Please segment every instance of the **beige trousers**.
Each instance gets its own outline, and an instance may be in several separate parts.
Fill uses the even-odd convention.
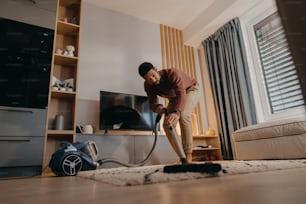
[[[180,140],[182,145],[184,153],[187,154],[192,153],[193,143],[192,127],[191,120],[191,114],[193,111],[198,101],[199,97],[199,86],[197,85],[187,90],[186,91],[186,102],[184,110],[182,111],[179,119],[172,124],[173,130],[176,134],[177,136],[176,140],[180,145]],[[171,136],[170,130],[164,125],[163,127],[169,141],[171,145],[177,154],[180,154],[177,152],[179,152]],[[170,100],[167,108],[168,113],[173,111],[174,104]],[[178,122],[179,122],[181,133],[181,137],[177,134],[176,127],[176,126]]]

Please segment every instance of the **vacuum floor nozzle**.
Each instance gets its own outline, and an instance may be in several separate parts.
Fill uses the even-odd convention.
[[[163,170],[165,174],[166,173],[174,173],[193,172],[198,172],[202,173],[215,174],[222,170],[222,168],[220,164],[216,163],[209,163],[199,164],[187,163],[189,164],[171,165],[165,166]]]

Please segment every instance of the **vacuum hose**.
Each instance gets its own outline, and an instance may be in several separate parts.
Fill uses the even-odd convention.
[[[114,163],[118,164],[122,166],[131,167],[143,166],[148,160],[151,156],[156,146],[158,134],[158,125],[161,119],[162,115],[157,115],[156,120],[155,118],[155,123],[153,132],[155,136],[154,139],[153,145],[150,151],[147,156],[144,160],[134,164],[130,164],[124,163],[114,159],[110,158],[105,158],[97,161],[100,167],[101,166],[106,163]],[[166,113],[166,109],[164,107],[163,112],[164,113]]]

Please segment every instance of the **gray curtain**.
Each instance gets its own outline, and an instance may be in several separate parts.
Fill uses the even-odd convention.
[[[235,18],[223,26],[214,34],[205,40],[203,42],[207,64],[208,66],[215,104],[217,112],[218,121],[223,159],[228,160],[233,159],[231,135],[234,131],[243,127],[256,123],[256,116],[253,95],[250,83],[250,78],[247,64],[245,51],[239,19]]]

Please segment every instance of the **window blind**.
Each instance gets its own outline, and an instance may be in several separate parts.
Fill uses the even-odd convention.
[[[295,66],[288,46],[286,37],[278,13],[275,13],[254,26],[254,29],[260,58],[262,67],[262,74],[263,72],[265,86],[267,93],[272,114],[275,113],[298,107],[304,105],[303,97]]]

